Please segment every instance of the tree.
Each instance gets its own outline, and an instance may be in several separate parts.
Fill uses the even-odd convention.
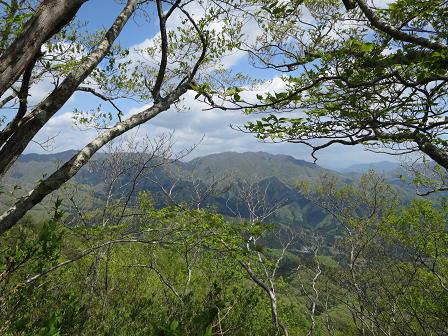
[[[269,305],[256,286],[248,280],[244,270],[238,267],[238,259],[246,257],[243,247],[245,240],[242,234],[244,226],[226,221],[222,216],[200,209],[189,209],[179,206],[170,206],[160,209],[154,208],[154,202],[147,193],[140,193],[138,203],[133,206],[134,216],[126,218],[118,224],[104,227],[87,226],[81,221],[73,223],[69,228],[63,225],[64,220],[62,212],[56,206],[54,218],[49,221],[20,223],[0,237],[2,248],[0,252],[0,316],[3,323],[0,327],[2,334],[74,334],[93,335],[108,333],[146,335],[208,335],[212,334],[223,335],[273,335],[270,325]]]
[[[79,0],[71,1],[67,0],[55,2],[50,0],[43,0],[36,9],[33,14],[27,7],[32,5],[33,1],[19,0],[14,0],[10,1],[2,1],[3,13],[1,28],[2,32],[0,66],[0,70],[2,74],[0,81],[0,97],[17,82],[20,76],[25,75],[25,83],[22,90],[28,90],[26,77],[29,77],[35,65],[36,60],[41,52],[41,48],[43,44],[56,34],[68,23],[73,19],[80,8],[87,0]],[[21,32],[16,35],[17,31]]]
[[[254,1],[259,6],[257,20],[261,33],[256,42],[244,47],[251,55],[253,66],[278,73],[284,83],[284,89],[259,95],[257,103],[242,100],[243,94],[231,95],[229,100],[233,105],[223,107],[229,109],[245,109],[248,113],[261,112],[270,114],[257,121],[248,123],[240,129],[255,134],[259,139],[300,143],[311,147],[314,159],[317,151],[335,144],[350,145],[364,145],[370,150],[395,154],[419,152],[429,157],[444,169],[448,169],[448,158],[446,137],[448,122],[446,118],[448,81],[448,29],[447,22],[448,5],[447,1],[423,1],[397,0],[381,7],[363,0],[343,0],[346,10],[342,8],[340,1],[293,1],[285,4],[272,1]]]
[[[15,117],[7,119],[2,115],[3,128],[0,132],[0,179],[7,172],[34,137],[55,115],[75,92],[80,91],[111,104],[117,113],[109,113],[98,107],[93,114],[86,114],[78,111],[78,120],[83,123],[97,122],[103,126],[99,135],[47,178],[41,181],[30,191],[0,216],[0,235],[8,230],[34,206],[50,193],[59,188],[79,171],[105,144],[153,118],[173,105],[205,75],[204,69],[210,64],[216,66],[221,55],[235,46],[224,26],[220,32],[212,28],[212,23],[217,22],[226,10],[226,4],[216,5],[179,0],[173,1],[146,1],[128,0],[120,13],[106,32],[93,32],[84,37],[73,20],[79,8],[86,1],[42,1],[37,7],[33,1],[1,1],[4,14],[0,22],[1,48],[0,65],[2,76],[0,84],[1,106],[5,112],[15,111]],[[114,43],[128,20],[138,13],[149,15],[155,12],[159,26],[159,34],[153,38],[154,45],[139,51],[152,62],[135,62],[129,58],[129,51]],[[32,106],[29,101],[30,88],[45,81],[48,77],[52,78],[53,88],[46,98]],[[124,114],[118,106],[119,98],[132,98],[146,104],[140,112],[123,119]],[[168,24],[179,17],[184,25],[169,29]],[[192,8],[201,14],[199,18],[194,17],[190,12]]]
[[[446,221],[447,209],[445,200],[434,204],[428,200],[417,199],[400,208],[398,195],[390,185],[385,184],[384,179],[371,171],[362,177],[359,182],[339,187],[336,178],[324,177],[319,184],[313,186],[303,183],[301,187],[306,196],[334,217],[341,231],[336,243],[333,255],[338,262],[338,266],[330,270],[331,274],[324,274],[337,283],[337,287],[343,289],[342,293],[337,294],[338,301],[345,304],[351,314],[359,335],[386,335],[405,334],[422,335],[426,334],[441,335],[445,334],[448,327],[446,320],[446,306],[448,270],[447,266],[446,245],[447,236]]]
[[[261,181],[254,177],[257,182],[239,181],[235,186],[237,197],[236,208],[234,209],[230,206],[227,199],[226,205],[229,210],[238,218],[244,222],[242,212],[247,214],[247,236],[244,248],[248,256],[239,260],[240,265],[244,268],[253,282],[265,292],[270,302],[273,328],[285,336],[289,335],[288,326],[280,319],[278,309],[278,296],[276,292],[276,287],[277,273],[288,249],[293,243],[297,236],[289,229],[284,235],[289,238],[284,243],[281,230],[277,233],[276,237],[281,245],[280,255],[273,258],[271,256],[263,254],[258,241],[266,234],[263,222],[269,219],[282,205],[285,200],[282,200],[270,203],[268,199],[269,189],[269,182],[263,186]],[[238,202],[241,202],[243,209],[238,208]]]
[[[103,226],[118,225],[129,216],[137,216],[136,212],[132,207],[136,202],[138,192],[142,190],[146,181],[152,179],[157,169],[167,169],[190,153],[191,149],[175,153],[173,151],[173,143],[172,134],[163,134],[152,139],[148,137],[138,140],[133,137],[116,141],[109,142],[104,151],[97,157],[91,160],[86,166],[86,181],[93,177],[102,187],[103,197],[96,195],[86,198],[86,191],[82,192],[87,186],[75,182],[66,186],[68,190],[68,198],[72,208],[70,212],[76,215],[72,218],[74,222],[82,221],[85,226]],[[83,182],[83,175],[79,179]],[[95,193],[92,189],[91,193]]]

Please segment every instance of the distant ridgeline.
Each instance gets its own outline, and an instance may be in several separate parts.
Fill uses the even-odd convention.
[[[371,168],[385,175],[387,181],[396,186],[405,199],[414,194],[414,190],[399,178],[398,164],[388,162],[372,165],[356,165],[341,172],[325,169],[315,164],[284,155],[274,155],[262,152],[249,152],[245,153],[225,152],[197,158],[187,162],[178,161],[164,162],[158,158],[152,158],[147,154],[124,153],[104,154],[97,154],[89,165],[83,168],[64,190],[58,191],[58,196],[64,199],[69,210],[68,200],[74,195],[90,206],[101,206],[109,194],[114,199],[124,198],[131,192],[130,205],[135,201],[135,196],[142,191],[150,192],[157,207],[165,206],[173,202],[180,203],[187,203],[192,206],[210,208],[228,217],[249,218],[250,214],[247,205],[248,198],[259,199],[257,216],[269,210],[276,209],[265,221],[282,225],[314,230],[330,235],[335,233],[331,218],[301,195],[296,186],[299,180],[315,181],[323,175],[331,175],[336,177],[343,183],[349,183]],[[5,179],[8,188],[14,189],[17,196],[33,187],[34,183],[71,157],[76,151],[67,151],[54,154],[27,154],[22,156]],[[43,213],[49,209],[40,208],[32,211]],[[2,195],[3,208],[7,201]],[[46,205],[51,207],[51,200],[47,200]]]

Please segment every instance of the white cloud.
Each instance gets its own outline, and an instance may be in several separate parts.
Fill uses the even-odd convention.
[[[226,151],[244,152],[249,151],[264,151],[295,156],[297,158],[311,161],[310,148],[304,145],[287,143],[264,143],[257,140],[253,135],[234,130],[229,124],[240,125],[249,120],[253,120],[260,116],[250,116],[244,115],[239,111],[225,111],[217,109],[209,110],[207,105],[194,99],[195,92],[188,92],[184,97],[183,102],[190,110],[179,111],[174,108],[162,113],[146,124],[140,127],[138,131],[141,137],[147,134],[154,136],[161,133],[169,133],[174,132],[175,147],[180,150],[202,141],[198,147],[190,156],[194,157]],[[387,159],[391,160],[390,156],[381,155],[364,151],[361,146],[353,147],[335,146],[321,151],[318,155],[319,159],[318,164],[329,167],[343,167],[355,163],[378,161]],[[278,77],[264,84],[263,90],[273,89],[278,90],[284,89],[284,82]],[[129,112],[134,114],[137,109]]]
[[[382,8],[386,8],[392,3],[396,2],[396,0],[371,0],[371,5],[373,5],[375,7]]]
[[[48,121],[47,126],[52,128],[56,128],[68,126],[71,126],[74,115],[74,113],[70,112],[66,112],[59,115],[55,116]]]
[[[191,157],[226,151],[264,151],[295,156],[297,158],[311,161],[310,150],[307,146],[287,143],[273,144],[263,143],[255,139],[252,135],[237,131],[230,128],[229,124],[240,125],[258,117],[244,115],[239,111],[208,110],[206,105],[194,99],[195,93],[189,92],[182,98],[182,104],[186,108],[181,110],[174,108],[162,113],[149,122],[130,132],[127,136],[143,137],[147,135],[154,137],[161,133],[169,133],[174,132],[175,147],[179,150],[185,148],[202,141]],[[96,131],[81,131],[72,124],[73,113],[66,109],[66,113],[61,113],[51,119],[49,123],[39,132],[37,139],[41,141],[49,137],[56,136],[54,146],[54,152],[70,149],[83,147],[97,135]],[[323,151],[318,155],[320,159],[318,163],[324,166],[342,167],[355,163],[378,161],[385,160],[384,156],[366,152],[360,147],[348,147],[336,146]],[[270,91],[275,91],[279,92],[285,90],[285,83],[281,78],[277,77],[264,83],[255,90],[243,93],[242,96],[249,101],[253,101],[255,94]],[[129,57],[133,61],[149,62],[138,50],[153,46],[161,35],[157,34],[131,47]],[[231,68],[243,59],[246,55],[244,51],[235,50],[222,59],[222,65],[227,68]],[[244,26],[243,33],[254,41],[259,31],[258,25],[254,22],[250,22]],[[41,87],[35,87],[33,95],[37,97],[43,97],[49,88],[47,83]],[[132,107],[128,106],[127,117],[147,108],[151,105],[144,105],[140,107]],[[181,23],[181,16],[177,13],[169,22],[169,30]],[[200,6],[196,3],[192,4],[190,10],[197,18],[202,15]],[[41,148],[34,143],[27,148],[27,152],[42,152]],[[217,30],[222,29],[222,23],[218,22],[213,25]],[[151,59],[151,63],[157,65],[158,60],[157,56]]]
[[[173,107],[157,116],[147,123],[128,133],[126,137],[142,138],[148,135],[153,138],[163,133],[174,133],[175,149],[179,151],[200,143],[196,150],[190,156],[191,158],[225,151],[235,151],[239,152],[254,151],[265,151],[273,153],[291,155],[299,159],[311,161],[310,149],[304,145],[285,143],[272,144],[258,141],[253,135],[234,130],[229,125],[241,125],[250,120],[254,120],[259,117],[255,115],[247,116],[238,111],[211,109],[206,104],[194,99],[196,92],[189,91],[183,96],[182,105],[187,108],[180,110]],[[72,125],[73,112],[66,112],[53,117],[50,121],[38,134],[37,139],[42,142],[51,137],[55,136],[53,148],[54,152],[83,147],[98,134],[94,130],[82,131]],[[343,167],[355,163],[359,163],[386,160],[391,160],[390,156],[379,155],[364,151],[362,147],[354,147],[334,146],[320,152],[318,164],[328,167]],[[279,78],[275,78],[259,87],[259,91],[251,91],[251,95],[269,90],[280,91],[284,89],[284,82]],[[145,105],[140,107],[128,109],[127,117],[147,108],[151,105]],[[26,152],[42,152],[41,148],[36,144],[31,144]]]

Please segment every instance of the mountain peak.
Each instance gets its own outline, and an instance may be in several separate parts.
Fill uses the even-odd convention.
[[[290,184],[301,178],[315,178],[325,173],[338,174],[321,167],[313,163],[297,159],[291,156],[280,154],[272,154],[264,152],[245,152],[241,153],[235,152],[222,152],[196,158],[188,162],[192,171],[201,176],[213,177],[217,174],[227,174],[230,176],[235,176],[249,181],[253,181],[272,177],[276,177],[283,182]]]

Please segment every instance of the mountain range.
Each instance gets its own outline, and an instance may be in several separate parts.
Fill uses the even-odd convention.
[[[90,206],[100,206],[111,192],[116,199],[131,193],[131,202],[135,201],[135,197],[141,190],[150,192],[158,208],[167,205],[170,201],[179,202],[196,202],[195,206],[210,208],[228,217],[239,217],[248,218],[250,214],[245,197],[263,198],[263,204],[258,204],[260,212],[275,207],[279,208],[267,220],[289,226],[328,232],[332,230],[331,219],[301,195],[296,186],[297,182],[304,179],[314,181],[326,174],[335,176],[345,183],[350,183],[364,172],[372,168],[386,174],[389,181],[398,188],[403,195],[412,195],[413,190],[399,178],[399,166],[393,163],[385,162],[379,164],[351,166],[342,173],[323,168],[315,164],[285,155],[275,155],[262,152],[248,152],[244,153],[226,152],[197,158],[187,162],[179,161],[165,162],[159,158],[152,158],[147,154],[127,153],[97,154],[90,163],[79,172],[66,188],[58,192],[63,199],[71,199],[75,193],[69,191],[75,187],[77,197]],[[17,195],[33,187],[36,181],[50,174],[58,166],[73,156],[75,150],[52,154],[28,154],[22,155],[5,178],[3,183],[4,187],[21,186],[15,188]],[[147,161],[147,167],[139,174],[139,167]],[[1,198],[4,209],[9,203]],[[110,189],[112,181],[116,184]]]

